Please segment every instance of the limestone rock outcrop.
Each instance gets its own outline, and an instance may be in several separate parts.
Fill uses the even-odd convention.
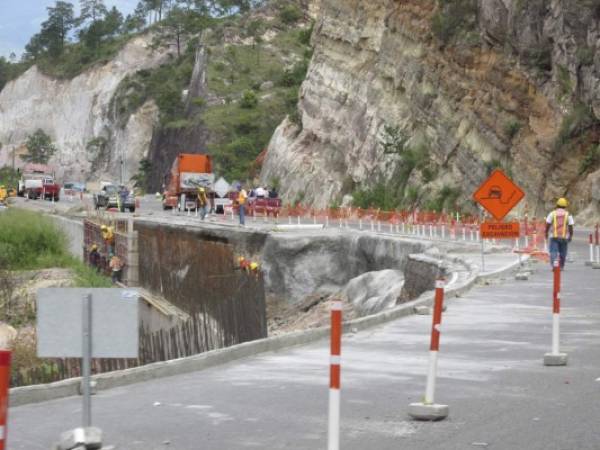
[[[300,127],[286,119],[271,139],[261,176],[264,182],[280,179],[285,200],[300,198],[318,207],[327,207],[358,187],[367,188],[393,175],[398,156],[386,154],[380,144],[386,126],[396,127],[407,137],[409,146],[424,145],[429,149],[428,156],[437,170],[430,179],[411,175],[407,184],[423,195],[434,195],[446,186],[459,189],[465,202],[492,168],[501,164],[528,193],[519,210],[539,217],[557,196],[568,195],[576,212],[586,209],[591,216],[598,213],[600,203],[592,197],[591,181],[598,174],[598,160],[586,166],[582,162],[599,143],[600,91],[600,57],[596,50],[600,43],[600,7],[594,2],[562,1],[472,0],[474,29],[465,31],[461,43],[441,42],[431,29],[434,18],[448,19],[443,4],[458,3],[427,0],[322,0],[313,36],[314,53],[299,99]]]
[[[163,48],[156,49],[151,46],[152,35],[146,34],[135,37],[122,48],[115,58],[103,65],[96,66],[71,79],[56,79],[43,74],[35,65],[19,78],[8,83],[0,93],[0,165],[12,165],[25,151],[24,144],[28,136],[38,129],[43,129],[53,140],[59,150],[50,161],[60,180],[72,179],[76,181],[108,179],[117,182],[121,177],[126,183],[137,172],[140,160],[147,154],[153,131],[158,122],[158,111],[154,102],[150,101],[123,117],[115,110],[113,99],[119,85],[124,78],[141,70],[155,67],[168,60],[170,51]],[[97,145],[88,145],[94,141]]]

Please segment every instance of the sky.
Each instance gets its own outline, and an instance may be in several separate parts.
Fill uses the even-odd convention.
[[[54,5],[55,0],[0,0],[0,56],[8,57],[11,52],[14,52],[19,58],[25,46],[29,41],[32,35],[38,32],[41,24],[47,17],[46,7]],[[125,15],[132,12],[137,4],[138,0],[105,0],[105,4],[109,7],[116,6]],[[75,5],[79,4],[79,0],[68,0]]]

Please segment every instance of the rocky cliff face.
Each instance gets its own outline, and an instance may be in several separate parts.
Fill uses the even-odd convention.
[[[600,182],[597,151],[599,137],[600,97],[600,57],[595,51],[600,42],[600,2],[592,1],[451,0],[442,6],[432,0],[323,0],[313,36],[315,51],[300,97],[301,129],[285,120],[272,137],[262,173],[262,180],[283,179],[283,195],[289,200],[301,197],[317,206],[326,206],[359,187],[368,187],[393,174],[403,158],[385,153],[380,143],[386,127],[396,127],[412,148],[424,148],[434,170],[427,177],[414,171],[408,174],[407,188],[412,188],[418,201],[450,187],[461,192],[460,198],[467,199],[493,166],[503,165],[528,194],[520,209],[539,215],[557,195],[569,195],[574,208],[588,218],[598,213]],[[467,3],[472,9],[472,29],[465,30],[459,38],[446,35],[454,29],[446,22]],[[469,21],[459,18],[457,27]]]
[[[19,155],[25,152],[24,144],[28,136],[39,128],[51,136],[58,150],[50,162],[57,170],[60,179],[87,180],[95,181],[103,179],[128,182],[138,169],[140,159],[147,154],[153,130],[158,121],[158,111],[153,102],[147,102],[135,111],[129,111],[125,117],[114,108],[113,97],[121,81],[127,76],[140,70],[154,67],[169,59],[169,52],[163,49],[151,49],[151,36],[143,35],[133,39],[107,64],[93,68],[70,80],[57,80],[44,75],[34,66],[22,76],[6,85],[0,93],[0,166],[5,165],[19,164]]]

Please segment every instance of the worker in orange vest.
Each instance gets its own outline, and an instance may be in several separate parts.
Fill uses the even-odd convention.
[[[558,257],[561,269],[564,269],[568,248],[568,243],[572,241],[574,226],[574,220],[571,214],[567,211],[568,201],[564,197],[557,200],[556,209],[549,214],[546,219],[545,236],[547,240],[551,231],[550,242],[550,262],[552,266]]]

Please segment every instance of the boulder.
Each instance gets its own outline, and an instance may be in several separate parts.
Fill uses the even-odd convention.
[[[395,305],[404,284],[404,276],[402,271],[396,270],[384,270],[378,271],[368,272],[352,279],[343,290],[343,294],[353,306],[359,316],[363,316],[373,314]]]

